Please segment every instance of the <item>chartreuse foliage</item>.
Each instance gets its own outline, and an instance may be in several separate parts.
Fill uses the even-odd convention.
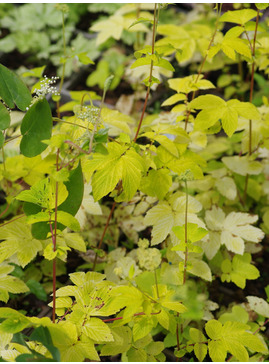
[[[269,316],[269,304],[261,297],[247,296],[244,304],[242,296],[248,280],[257,280],[261,274],[254,254],[263,250],[262,242],[269,230],[268,174],[269,102],[264,96],[261,105],[251,103],[255,89],[252,81],[268,71],[268,24],[259,18],[265,6],[257,3],[257,10],[243,8],[221,14],[221,7],[217,4],[217,13],[201,5],[198,12],[171,19],[170,11],[162,18],[164,4],[90,4],[89,9],[100,9],[109,16],[97,19],[90,29],[97,36],[92,41],[103,55],[86,82],[89,87],[96,84],[104,89],[103,98],[91,90],[70,92],[72,101],[65,103],[53,85],[58,79],[43,78],[44,67],[28,70],[24,75],[32,79],[34,99],[27,87],[14,72],[0,65],[0,145],[3,149],[0,182],[7,203],[1,209],[1,217],[5,219],[0,227],[0,300],[11,307],[0,307],[0,357],[7,361],[104,361],[106,356],[120,356],[122,361],[141,362],[165,361],[167,355],[189,361],[266,360],[268,350],[262,332]],[[44,301],[51,294],[52,317],[35,317],[36,312],[19,311],[12,308],[14,303],[18,307],[29,292]],[[62,76],[58,91],[62,91],[65,70],[69,58],[86,64],[93,63],[89,57],[86,42],[78,53],[71,52],[72,38],[69,34],[63,41]],[[122,79],[132,85],[133,95],[122,95],[114,110],[106,105],[106,92],[120,85]],[[214,83],[210,81],[211,70],[234,71],[236,62],[240,71],[238,91],[229,89],[229,82],[223,78]],[[221,294],[210,298],[213,291],[221,292],[220,285],[228,284],[241,290],[236,306]],[[159,103],[164,111],[160,112],[157,105],[153,115],[145,114],[147,103],[157,86],[161,89]],[[133,48],[134,56],[123,55],[124,43]],[[142,114],[137,115],[137,101],[145,98]],[[51,92],[56,103],[56,114],[46,96]],[[67,8],[61,4],[57,6],[62,13],[63,27]],[[78,255],[85,262],[78,267],[74,264]],[[222,91],[234,99],[221,97]],[[115,69],[115,78],[108,73]],[[214,280],[214,289],[207,289]]]

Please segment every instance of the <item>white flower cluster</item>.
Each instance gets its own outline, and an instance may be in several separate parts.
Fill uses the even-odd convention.
[[[161,254],[159,250],[155,248],[150,248],[146,249],[142,248],[138,248],[137,251],[137,255],[139,263],[140,268],[143,268],[149,271],[152,271],[156,269],[160,265],[161,261]]]
[[[52,76],[52,78],[48,78],[47,76],[44,76],[44,79],[40,81],[40,88],[39,88],[34,89],[33,93],[37,94],[35,95],[30,105],[25,109],[27,110],[36,102],[41,99],[42,99],[48,94],[50,94],[58,96],[60,95],[56,87],[51,85],[55,84],[59,77],[55,76]]]
[[[39,89],[35,89],[34,92],[39,99],[42,98],[44,98],[47,94],[58,95],[59,95],[59,93],[55,86],[50,86],[54,84],[55,84],[59,77],[55,76],[52,76],[52,78],[47,78],[47,76],[44,76],[44,78],[41,82],[40,80],[40,87]]]
[[[142,239],[140,238],[137,244],[138,244],[139,248],[141,248],[145,249],[149,247],[149,240],[144,238],[145,239]]]
[[[134,277],[141,273],[141,271],[136,264],[135,260],[133,258],[129,257],[123,257],[117,261],[116,266],[114,269],[114,273],[122,279],[126,279],[129,275],[130,270],[133,266],[134,272],[133,277]]]
[[[92,124],[96,124],[94,123],[98,122],[99,114],[100,111],[98,107],[92,106],[86,106],[76,105],[74,108],[74,112],[77,118],[91,122]]]

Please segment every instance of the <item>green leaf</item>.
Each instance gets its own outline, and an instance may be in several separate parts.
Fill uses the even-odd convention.
[[[186,95],[182,93],[178,93],[174,95],[173,95],[164,101],[161,105],[162,106],[167,106],[172,105],[180,101],[185,101],[186,99]]]
[[[197,224],[189,223],[187,225],[187,237],[192,243],[200,240],[205,236],[209,233],[208,232],[207,230],[200,227]],[[184,241],[185,239],[185,225],[181,226],[176,226],[172,229],[175,234],[180,241]]]
[[[260,162],[251,160],[248,156],[232,156],[230,157],[224,157],[223,156],[222,161],[229,169],[238,174],[245,176],[248,174],[253,175],[257,175],[261,173],[263,168],[262,164]]]
[[[25,111],[30,104],[32,99],[30,92],[26,86],[16,74],[1,64],[0,65],[0,96],[8,106],[10,108],[14,108],[15,104],[20,110]]]
[[[167,330],[169,330],[170,321],[169,317],[169,313],[166,310],[162,309],[160,313],[157,315],[157,319],[160,325],[166,329]]]
[[[194,346],[194,352],[198,360],[201,362],[203,361],[207,353],[207,346],[206,344],[196,343]]]
[[[244,345],[239,342],[237,342],[233,337],[230,341],[230,339],[223,339],[222,342],[226,349],[241,362],[246,362],[249,360],[249,356],[247,351],[244,346]]]
[[[196,343],[202,343],[200,342],[206,341],[206,337],[203,335],[202,331],[199,330],[195,328],[190,328],[190,329],[189,333],[192,340]]]
[[[169,309],[174,311],[178,313],[182,313],[187,311],[187,309],[183,304],[178,302],[173,302],[165,301],[161,303],[162,306]]]
[[[217,96],[213,95],[201,95],[203,96],[199,96],[190,102],[189,106],[190,108],[199,109],[205,109],[212,108],[214,109],[223,108],[226,106],[226,102],[224,100]]]
[[[236,198],[237,194],[237,190],[236,185],[234,181],[231,177],[224,177],[222,178],[217,180],[215,184],[215,186],[220,193],[228,199],[230,200],[234,200]]]
[[[108,144],[107,148],[109,153],[107,156],[96,152],[93,159],[88,161],[87,166],[92,171],[96,170],[96,171],[92,179],[93,194],[95,201],[99,200],[110,192],[113,191],[119,181],[122,180],[123,189],[123,193],[115,199],[118,201],[130,200],[138,189],[141,177],[141,173],[144,169],[144,162],[140,155],[132,149],[127,150],[127,148],[113,142]]]
[[[37,67],[29,70],[23,73],[22,76],[25,77],[32,77],[41,78],[46,67],[47,66],[40,66],[42,67]]]
[[[27,327],[29,326],[30,322],[27,318],[22,315],[23,316],[17,317],[8,318],[3,322],[1,323],[0,330],[1,332],[10,333],[16,333],[21,331]]]
[[[27,287],[30,289],[31,293],[32,293],[39,299],[45,302],[47,301],[47,296],[46,292],[43,287],[40,283],[32,279],[29,279],[26,283]]]
[[[0,101],[0,130],[4,130],[9,127],[10,123],[10,114],[9,112],[4,105]]]
[[[252,103],[248,102],[242,102],[238,100],[234,99],[235,100],[229,100],[227,103],[227,105],[237,111],[239,115],[247,119],[258,120],[262,119],[261,118],[259,111],[257,109]]]
[[[146,362],[147,360],[147,354],[144,349],[141,348],[137,349],[133,347],[131,347],[128,351],[126,355],[127,355],[128,361],[133,362]]]
[[[141,23],[149,23],[153,24],[153,20],[147,18],[141,17],[139,17],[136,21],[131,24],[128,28],[129,29],[135,25]]]
[[[127,326],[122,326],[124,327],[119,327],[111,328],[111,332],[113,336],[114,341],[111,343],[106,344],[102,347],[100,356],[108,356],[115,355],[126,352],[128,351],[131,345],[132,339],[132,334],[131,329]]]
[[[257,9],[262,10],[266,9],[269,5],[269,3],[255,3],[255,7],[256,5]]]
[[[130,201],[135,194],[140,184],[141,177],[141,173],[144,169],[144,162],[140,155],[133,150],[127,150],[127,152],[121,157],[120,161],[122,165],[122,179],[123,193],[118,197],[114,200],[118,202],[123,201]]]
[[[156,55],[151,55],[147,54],[145,57],[141,57],[136,60],[131,66],[130,68],[133,69],[141,66],[150,65],[152,61],[153,62],[153,66],[161,67],[170,71],[175,71],[174,67],[172,66],[170,62],[165,59],[160,57],[156,57]]]
[[[230,273],[232,270],[232,264],[230,260],[229,259],[225,259],[221,264],[221,268],[222,272],[228,274],[226,273]]]
[[[86,247],[85,242],[81,236],[79,234],[75,233],[69,233],[63,232],[63,236],[64,240],[67,245],[68,246],[74,249],[84,252],[86,251]]]
[[[236,321],[241,322],[245,324],[249,321],[249,317],[247,312],[246,311],[242,306],[237,305],[232,308],[232,312],[227,312],[223,314],[219,317],[219,321],[223,324],[227,321]]]
[[[53,123],[52,122],[52,117],[50,107],[47,100],[45,98],[34,103],[27,112],[22,121],[21,128],[21,132],[23,136],[20,143],[20,147],[21,153],[27,157],[34,157],[38,155],[42,152],[47,148],[46,144],[42,143],[42,140],[49,139],[51,135]]]
[[[232,263],[232,267],[233,269],[231,273],[231,280],[237,285],[244,290],[246,282],[246,279],[254,280],[258,278],[260,276],[259,271],[255,266],[250,264],[251,259],[251,255],[249,253],[245,253],[243,256],[239,255],[235,255],[233,258]]]
[[[69,213],[74,216],[79,209],[83,198],[84,188],[84,184],[82,171],[80,162],[77,167],[70,172],[69,179],[68,181],[64,182],[64,186],[66,187],[68,194],[67,198],[65,200],[61,200],[60,204],[58,207],[58,211],[64,211]],[[37,239],[43,240],[47,238],[47,235],[50,230],[50,228],[47,223],[41,222],[32,225],[32,235]],[[35,214],[42,210],[36,205],[25,203],[24,208],[26,215],[30,215]],[[65,229],[66,226],[59,223],[57,225],[57,229],[61,230]],[[55,205],[55,197],[54,200],[54,204],[52,204],[53,209]]]
[[[141,178],[140,190],[146,194],[150,196],[156,197],[160,200],[163,200],[168,191],[172,184],[172,177],[169,170],[170,169],[164,168],[156,170],[152,169],[151,169],[146,177]]]
[[[145,225],[153,225],[152,235],[153,237],[151,244],[154,245],[158,244],[163,241],[172,230],[172,228],[174,225],[174,215],[171,206],[165,201],[163,202],[159,202],[158,205],[149,210],[146,215],[145,220]]]
[[[42,250],[42,244],[37,240],[32,238],[30,227],[26,222],[24,216],[21,219],[14,221],[9,224],[5,226],[1,227],[1,239],[3,240],[0,245],[0,262],[3,262],[6,258],[13,259],[10,257],[15,256],[21,266],[24,267],[32,260],[36,257],[37,253]],[[26,289],[24,292],[29,289],[23,284]],[[2,284],[1,281],[0,288]]]
[[[122,174],[122,164],[119,160],[115,160],[110,163],[109,167],[103,169],[96,172],[92,180],[93,196],[95,201],[97,201],[108,194],[109,192],[113,191],[117,184],[121,178]]]
[[[60,353],[58,349],[54,346],[52,341],[51,336],[47,327],[44,327],[40,326],[36,328],[35,328],[31,335],[30,336],[30,340],[39,342],[45,346],[49,351],[51,353],[54,360],[59,362],[60,361]]]
[[[91,64],[95,64],[94,63],[90,58],[90,57],[87,56],[87,52],[83,52],[78,54],[78,58],[81,63],[85,65]]]
[[[58,210],[67,212],[74,216],[75,216],[80,207],[83,198],[84,188],[83,174],[82,173],[81,164],[79,163],[77,167],[70,172],[69,180],[65,182],[64,183],[67,189],[68,193],[68,197],[59,205]]]
[[[229,22],[238,24],[243,25],[252,19],[256,17],[257,13],[255,10],[249,9],[244,9],[240,10],[228,11],[220,17],[219,21],[222,22]]]
[[[133,340],[136,341],[143,338],[150,333],[153,327],[153,322],[151,317],[142,317],[144,318],[139,318],[137,322],[134,324],[133,329]]]
[[[56,182],[47,178],[45,178],[34,184],[29,190],[25,190],[20,193],[16,198],[16,199],[33,203],[41,207],[51,210],[55,208],[56,192]],[[68,193],[66,186],[62,183],[58,183],[58,191],[57,198],[58,206],[62,204],[66,200]]]
[[[97,318],[93,317],[91,317],[85,324],[82,328],[82,332],[86,335],[93,340],[97,342],[109,342],[114,340],[108,325],[106,324],[101,320]]]
[[[209,355],[212,360],[212,361],[217,362],[225,362],[225,361],[227,354],[227,350],[223,344],[223,342],[221,341],[209,341],[208,345]]]
[[[222,325],[219,321],[215,320],[211,320],[206,323],[205,328],[207,334],[211,339],[216,340],[221,338],[222,336]]]
[[[77,219],[70,214],[64,211],[58,210],[57,213],[57,221],[61,224],[65,226],[70,228],[72,230],[76,231],[80,231],[80,225]],[[52,220],[55,220],[55,213],[51,214]]]

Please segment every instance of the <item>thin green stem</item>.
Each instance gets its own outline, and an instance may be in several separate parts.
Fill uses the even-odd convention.
[[[66,53],[66,46],[65,29],[64,12],[62,12],[62,26],[63,40],[63,44],[64,62],[62,68],[62,73],[59,88],[59,94],[61,93],[63,85],[65,75],[65,71]],[[56,104],[57,106],[57,115],[59,119],[60,117],[60,106],[59,99]]]
[[[3,166],[4,170],[6,170],[5,159],[4,144],[2,147],[2,152]]]
[[[56,182],[55,189],[55,210],[54,229],[54,234],[53,231],[52,224],[50,220],[50,228],[52,236],[53,246],[53,251],[56,251],[57,245],[57,220],[58,200],[58,182]],[[56,258],[54,258],[53,261],[53,311],[52,318],[54,324],[55,322],[56,302]],[[58,172],[59,168],[59,149],[57,150],[56,161],[56,169]]]
[[[187,182],[185,179],[185,191],[186,197],[185,214],[185,246],[184,259],[184,263],[183,280],[183,284],[187,283],[186,282],[187,263],[188,259],[188,231],[187,227],[188,221],[188,191]]]
[[[65,60],[66,62],[66,44],[65,31],[65,27],[64,12],[62,12],[62,25],[63,41],[63,51]],[[60,94],[63,86],[63,85],[65,74],[65,61],[63,64],[62,74],[59,87],[59,92]]]
[[[155,282],[157,297],[159,298],[160,297],[159,294],[158,283],[156,269],[154,271]]]
[[[66,121],[59,118],[54,117],[53,120],[53,121],[58,122],[69,124],[75,126],[80,127],[84,129],[88,130],[88,128],[82,125]]]
[[[247,32],[246,32],[252,54],[252,61],[251,74],[250,91],[249,102],[251,103],[253,98],[254,82],[255,62],[255,51],[256,45],[257,31],[259,19],[259,9],[257,9],[257,13],[255,27],[253,42],[253,47],[250,40],[249,39]],[[250,157],[252,153],[252,120],[249,120],[249,144],[248,153]],[[245,182],[244,195],[243,199],[244,203],[246,202],[248,185],[249,177],[248,173],[246,176]]]
[[[146,109],[149,96],[152,79],[153,65],[153,60],[151,60],[149,78],[148,84],[149,82],[149,84],[147,88],[147,91],[143,108],[138,126],[135,136],[133,140],[135,142],[136,142],[144,117]],[[153,25],[152,42],[152,52],[150,53],[154,54],[155,49],[156,29],[157,21],[158,23],[157,16],[157,5],[155,2],[154,13],[154,21]]]
[[[53,261],[53,302],[52,315],[52,319],[53,323],[55,323],[56,313],[56,258],[54,258]],[[51,220],[50,219],[49,223],[51,234],[53,246],[53,251],[56,251],[56,235],[54,235],[53,228]]]
[[[185,221],[184,230],[185,234],[184,238],[185,244],[184,260],[183,277],[183,286],[186,282],[187,265],[188,257],[188,244],[187,246],[188,240],[188,230],[187,226],[188,222],[188,191],[187,180],[184,181],[185,185],[185,193],[186,199],[185,212],[184,223]],[[178,350],[180,350],[179,331],[179,324],[177,321],[176,329],[177,349]],[[178,319],[179,315],[177,312],[177,317]],[[183,327],[181,327],[181,331],[183,331]],[[177,360],[178,362],[178,357]]]

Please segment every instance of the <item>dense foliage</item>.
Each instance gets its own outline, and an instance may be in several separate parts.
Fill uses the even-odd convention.
[[[0,210],[0,357],[2,361],[172,361],[268,361],[269,279],[267,270],[269,221],[269,84],[267,80],[269,60],[267,4],[198,5],[178,4],[38,4],[0,4],[1,37],[0,42],[0,145],[2,150],[0,170],[1,203]]]

